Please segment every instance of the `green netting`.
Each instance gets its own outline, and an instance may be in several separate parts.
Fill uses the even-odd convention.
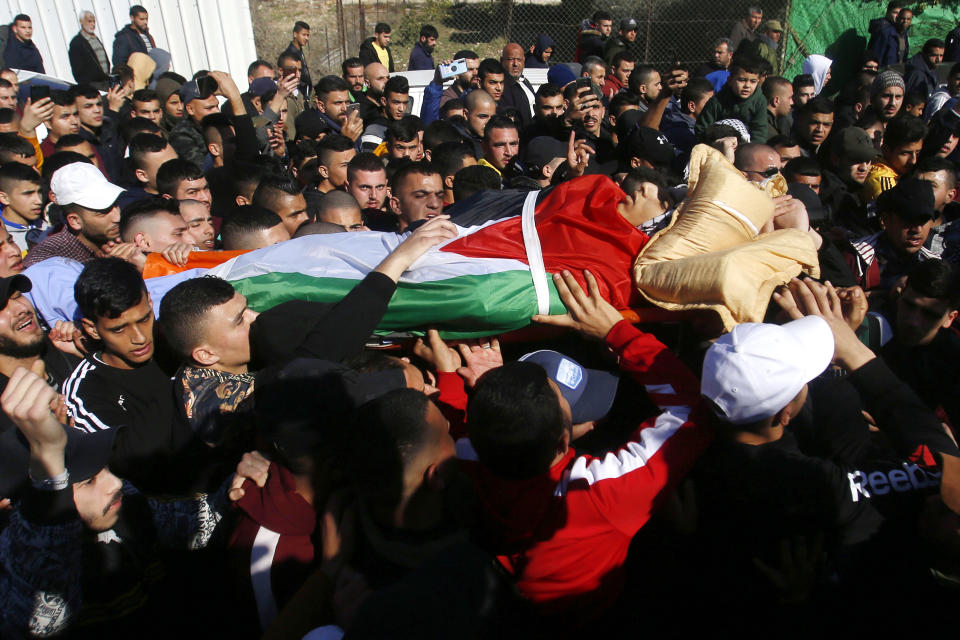
[[[847,77],[854,72],[869,39],[868,27],[870,20],[884,16],[887,1],[843,0],[793,0],[788,21],[793,33],[784,34],[787,41],[784,76],[791,79],[800,72],[804,57],[810,53],[823,53],[834,60],[833,75],[842,78]],[[910,29],[910,56],[919,51],[926,40],[935,37],[943,39],[960,21],[960,9],[940,5],[918,8]],[[801,40],[806,52],[798,50],[795,34]]]

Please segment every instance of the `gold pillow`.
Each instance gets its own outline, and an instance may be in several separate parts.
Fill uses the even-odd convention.
[[[779,174],[764,187],[750,182],[718,151],[706,145],[697,145],[691,154],[688,195],[670,226],[655,235],[643,249],[634,264],[634,282],[641,294],[655,305],[671,310],[713,309],[719,314],[727,331],[740,322],[762,321],[772,290],[804,271],[815,275],[819,273],[817,253],[810,235],[798,230],[788,229],[760,235],[760,231],[773,217],[774,205],[772,197],[786,193],[786,183]]]

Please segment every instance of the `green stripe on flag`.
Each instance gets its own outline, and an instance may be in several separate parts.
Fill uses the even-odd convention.
[[[529,325],[529,318],[537,312],[536,296],[529,271],[514,270],[482,275],[467,275],[422,283],[400,283],[378,328],[378,332],[388,333],[393,331],[422,330],[433,327],[440,329],[443,337],[453,339],[479,337],[515,330]],[[260,311],[292,299],[332,302],[340,301],[360,281],[340,278],[317,278],[297,273],[271,273],[231,282],[247,298],[251,308]],[[566,312],[552,281],[549,277],[550,313],[557,314]]]

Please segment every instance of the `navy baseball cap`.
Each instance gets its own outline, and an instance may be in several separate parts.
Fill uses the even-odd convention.
[[[614,400],[619,382],[619,377],[615,374],[601,370],[585,368],[574,360],[558,352],[550,350],[540,350],[523,355],[519,360],[537,364],[545,370],[548,377],[556,383],[562,394],[570,405],[573,423],[577,424],[601,419],[609,412]]]
[[[257,97],[261,97],[270,92],[277,90],[277,84],[270,78],[263,77],[255,79],[250,85],[249,90],[250,94]]]
[[[108,465],[117,429],[98,430],[92,433],[77,428],[65,426],[67,442],[64,454],[66,468],[69,473],[69,482],[74,483],[91,478]],[[19,430],[7,418],[0,426],[0,459],[3,463],[0,467],[0,497],[13,497],[26,487],[28,482],[28,467],[30,459],[30,446]]]

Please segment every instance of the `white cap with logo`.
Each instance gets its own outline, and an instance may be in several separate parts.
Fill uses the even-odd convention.
[[[62,167],[55,172],[51,179],[51,188],[59,206],[77,204],[88,209],[103,210],[110,208],[125,190],[109,182],[97,167],[92,164],[81,162],[75,162]]]
[[[755,323],[742,323],[715,342],[708,350],[704,359],[701,383],[701,393],[715,404],[724,420],[734,424],[749,424],[772,416],[790,403],[807,383],[825,370],[834,355],[834,340],[832,331],[824,319],[817,316],[808,316],[782,325]]]

